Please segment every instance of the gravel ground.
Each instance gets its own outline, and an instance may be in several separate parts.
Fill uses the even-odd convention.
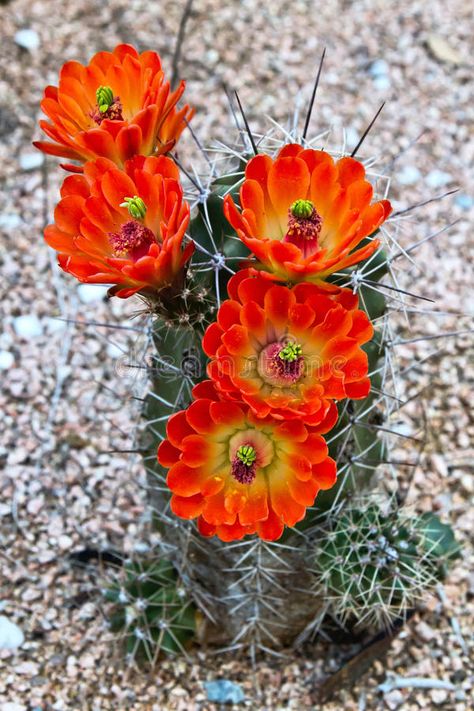
[[[184,2],[120,0],[105,3],[14,0],[1,3],[0,152],[1,165],[0,348],[2,430],[0,437],[0,547],[2,598],[0,613],[23,629],[26,642],[15,652],[0,651],[0,708],[5,711],[83,709],[218,709],[207,701],[202,681],[222,676],[242,684],[249,709],[318,708],[314,685],[330,652],[322,642],[285,660],[260,660],[253,671],[247,660],[198,654],[190,661],[164,661],[150,677],[125,669],[116,641],[108,635],[97,599],[97,576],[71,565],[70,554],[86,547],[129,550],[137,543],[144,514],[141,467],[125,455],[109,451],[127,448],[137,415],[132,395],[144,387],[142,374],[125,366],[140,344],[140,318],[134,319],[137,303],[106,302],[103,289],[81,286],[59,273],[41,237],[42,226],[56,200],[59,174],[52,160],[45,166],[29,144],[37,135],[38,106],[44,84],[55,81],[61,62],[71,58],[86,60],[92,53],[124,41],[159,50],[169,68]],[[411,267],[404,280],[406,287],[431,297],[444,315],[413,314],[409,326],[402,324],[406,338],[469,329],[469,319],[453,312],[473,313],[469,290],[473,278],[471,221],[473,216],[473,97],[469,45],[473,22],[469,2],[371,1],[329,0],[319,6],[310,1],[195,0],[179,71],[188,81],[187,101],[197,107],[193,130],[204,140],[232,140],[222,82],[238,89],[253,128],[267,128],[266,114],[285,122],[297,99],[307,102],[322,47],[327,46],[327,58],[312,124],[315,131],[333,125],[334,142],[341,142],[343,125],[351,146],[384,99],[388,104],[365,144],[366,153],[380,157],[377,166],[393,165],[394,181],[391,194],[399,209],[459,185],[457,195],[431,204],[403,223],[401,239],[405,246],[457,219],[456,225],[417,250],[418,271]],[[473,494],[472,337],[465,336],[415,342],[399,348],[402,361],[420,360],[436,352],[416,374],[415,385],[423,389],[422,408],[427,421],[427,442],[407,495],[419,511],[433,508],[454,525],[463,547],[463,559],[454,567],[441,596],[430,597],[390,647],[386,663],[375,661],[368,673],[325,705],[326,709],[472,709],[473,670],[468,661],[474,608],[473,556],[469,541],[474,522],[470,502]],[[453,682],[455,690],[417,688],[408,678],[423,677]],[[391,673],[406,679],[406,688],[383,692],[376,687]],[[86,321],[119,323],[125,330],[86,325]],[[186,161],[195,151],[188,136],[180,152]],[[419,403],[407,412],[420,426]]]

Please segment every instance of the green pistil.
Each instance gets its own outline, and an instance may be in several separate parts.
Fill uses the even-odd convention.
[[[236,453],[236,457],[244,464],[249,467],[256,461],[257,455],[255,449],[250,445],[243,445],[238,448]]]
[[[96,99],[99,110],[102,113],[106,113],[110,107],[114,102],[114,94],[110,86],[100,86],[96,91]]]
[[[290,362],[294,362],[298,360],[302,355],[302,348],[299,344],[295,343],[288,343],[278,354],[279,358],[285,361]]]
[[[308,219],[312,214],[315,208],[313,203],[309,200],[303,199],[298,199],[292,204],[290,208],[291,214],[295,217],[299,219]]]
[[[120,207],[124,207],[128,208],[129,213],[133,218],[138,219],[142,219],[145,217],[147,209],[146,205],[142,199],[138,196],[131,197],[125,197],[124,202],[120,204]]]

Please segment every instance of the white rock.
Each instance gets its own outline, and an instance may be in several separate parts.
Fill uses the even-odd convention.
[[[404,695],[398,690],[394,690],[384,695],[384,700],[389,709],[392,711],[399,708],[405,701]]]
[[[462,63],[462,58],[455,48],[442,37],[435,34],[429,34],[427,41],[427,45],[430,52],[435,58],[441,62],[444,62],[449,64],[458,65]]]
[[[13,322],[14,329],[17,335],[24,338],[30,338],[40,336],[42,333],[42,326],[40,321],[36,315],[29,314],[16,317]]]
[[[8,650],[16,649],[22,646],[25,640],[23,632],[17,625],[13,623],[5,616],[0,616],[0,649],[10,649]]]
[[[441,689],[435,689],[430,692],[432,701],[436,705],[444,705],[448,698],[448,691]]]
[[[216,50],[212,49],[210,49],[206,54],[206,59],[208,63],[212,64],[216,64],[219,60],[219,54]]]
[[[433,640],[436,636],[435,632],[428,624],[423,621],[421,621],[416,625],[415,630],[418,636],[425,642],[429,642]]]
[[[34,676],[38,674],[38,666],[35,662],[29,661],[25,661],[20,664],[14,667],[14,671],[19,674],[30,676]]]
[[[16,31],[14,38],[17,45],[21,47],[30,51],[33,51],[39,48],[40,44],[40,37],[36,31],[28,28]]]
[[[44,161],[44,155],[38,151],[34,151],[36,152],[25,153],[21,155],[19,160],[20,168],[24,171],[30,171],[35,170],[39,168],[43,165]]]
[[[28,314],[24,316],[17,316],[13,321],[13,327],[17,336],[21,336],[23,338],[33,338],[36,336],[41,336],[44,330],[38,317],[33,314]]]
[[[33,515],[37,515],[44,505],[44,497],[41,495],[30,500],[27,504],[27,510],[29,514]]]
[[[65,534],[62,535],[58,537],[58,545],[62,550],[66,550],[71,548],[74,542],[72,538],[69,536]]]
[[[474,200],[471,196],[461,193],[455,197],[455,202],[457,206],[464,210],[468,210],[472,208],[474,204]]]
[[[389,73],[389,65],[384,59],[378,59],[371,63],[369,70],[369,74],[374,78],[382,76],[387,76]]]
[[[346,141],[347,145],[352,147],[356,145],[359,139],[359,135],[357,131],[352,127],[348,127],[345,132],[346,136]]]
[[[397,176],[398,182],[404,185],[412,185],[419,181],[422,176],[420,171],[414,166],[405,166],[402,170]]]
[[[14,363],[14,356],[10,351],[2,350],[0,352],[0,370],[6,370],[10,368]]]
[[[0,215],[0,227],[7,230],[19,228],[23,223],[21,218],[18,214],[10,213],[12,214],[7,213]]]
[[[48,317],[46,321],[47,330],[51,333],[55,333],[63,331],[67,325],[66,321],[58,319],[60,318]]]
[[[450,183],[453,179],[452,175],[446,172],[436,169],[431,170],[426,177],[426,182],[430,187],[435,188],[442,187]]]
[[[78,294],[80,299],[82,303],[92,303],[100,300],[104,298],[106,294],[108,287],[100,285],[92,284],[80,284],[78,287]]]
[[[373,79],[373,83],[376,88],[380,91],[385,91],[389,89],[391,85],[391,83],[390,79],[388,75],[383,75],[376,77]]]
[[[111,342],[107,345],[107,349],[106,351],[108,356],[115,359],[120,357],[124,355],[123,349],[119,348],[116,344]]]

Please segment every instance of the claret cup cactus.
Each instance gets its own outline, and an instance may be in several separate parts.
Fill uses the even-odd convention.
[[[346,627],[379,629],[398,619],[443,572],[434,551],[443,549],[447,561],[455,548],[448,531],[437,519],[421,522],[404,512],[377,479],[396,484],[396,466],[389,456],[404,379],[399,379],[393,345],[390,293],[400,291],[393,280],[393,262],[401,256],[382,177],[370,174],[358,156],[321,148],[319,138],[307,139],[308,116],[302,134],[295,119],[291,131],[254,136],[239,129],[238,144],[230,146],[220,174],[207,156],[208,174],[191,181],[174,156],[174,146],[194,114],[188,106],[177,108],[184,85],[172,94],[156,54],[120,45],[112,52],[99,52],[87,66],[68,61],[61,71],[59,87],[47,87],[42,106],[50,121],[40,123],[51,142],[36,143],[41,150],[70,160],[53,221],[45,230],[45,240],[57,253],[60,267],[83,283],[108,283],[113,297],[140,299],[145,308],[149,337],[149,389],[144,401],[140,445],[148,477],[148,493],[155,544],[145,559],[124,564],[123,577],[104,592],[113,605],[112,628],[122,630],[129,653],[155,660],[158,653],[179,653],[192,637],[229,648],[273,651],[322,628],[327,614]]]

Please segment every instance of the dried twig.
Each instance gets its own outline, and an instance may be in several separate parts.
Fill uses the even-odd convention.
[[[193,0],[187,0],[181,17],[173,56],[172,63],[171,86],[174,90],[178,83],[179,67],[185,35],[186,25],[191,15]]]

